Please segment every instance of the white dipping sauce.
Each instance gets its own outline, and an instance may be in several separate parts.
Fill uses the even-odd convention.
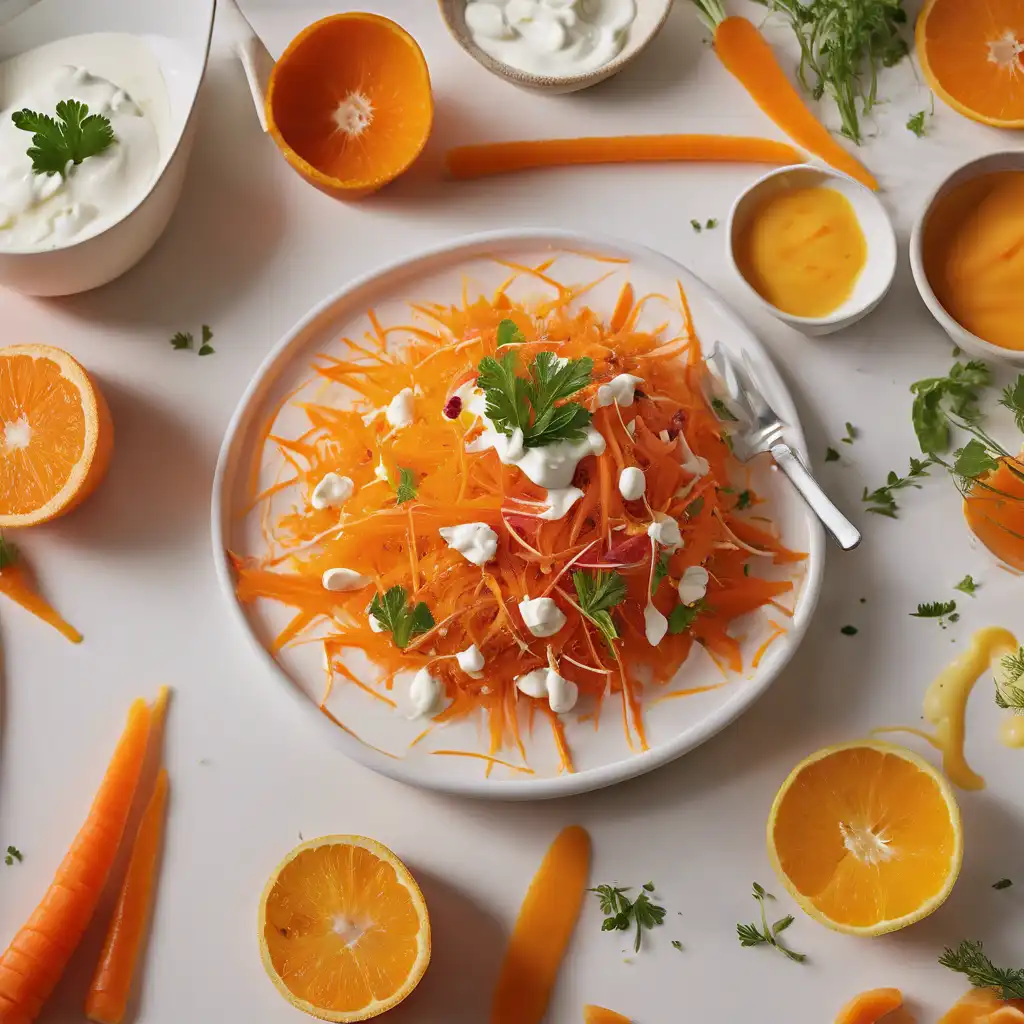
[[[99,233],[133,209],[148,193],[161,162],[156,124],[118,83],[89,72],[88,68],[56,63],[50,45],[37,50],[22,54],[0,67],[4,107],[0,114],[0,250],[42,250],[62,247]],[[88,105],[89,115],[99,114],[109,119],[116,140],[102,152],[66,166],[64,174],[34,173],[28,152],[34,134],[14,126],[12,113],[26,109],[55,118],[57,102],[74,99]]]
[[[606,65],[619,54],[625,45],[629,29],[636,17],[636,0],[468,0],[465,11],[466,26],[473,41],[488,55],[520,71],[543,77],[569,77],[592,72]]]

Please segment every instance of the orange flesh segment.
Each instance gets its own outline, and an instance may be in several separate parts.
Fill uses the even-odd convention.
[[[994,991],[987,989],[971,989],[939,1020],[938,1024],[1007,1024],[1024,1019],[1024,1000],[1003,1001]]]
[[[844,1006],[836,1017],[835,1024],[875,1024],[881,1018],[902,1006],[903,998],[899,989],[889,987],[870,990],[860,993]]]
[[[990,552],[1013,568],[1024,571],[1024,480],[1017,473],[1024,473],[1024,463],[1014,459],[1012,470],[1005,459],[996,471],[985,478],[984,483],[995,491],[976,483],[965,497],[964,514],[969,527]]]
[[[51,360],[24,355],[0,356],[0,515],[27,514],[43,506],[63,488],[84,453],[86,425],[80,390],[63,375],[60,367]]]
[[[428,134],[432,118],[432,101],[426,64],[414,41],[387,19],[361,15],[325,19],[308,29],[290,46],[277,66],[270,102],[272,117],[285,142],[319,172],[338,183],[358,187],[388,181],[409,164]]]
[[[591,844],[589,834],[579,826],[570,826],[562,831],[549,849],[526,894],[504,959],[493,1002],[490,1024],[539,1024],[544,1017],[564,954],[580,913],[589,875]]]
[[[405,985],[418,958],[422,923],[405,885],[399,880],[393,866],[362,847],[336,844],[305,849],[283,868],[267,898],[265,937],[273,967],[292,994],[318,1008],[334,1012],[354,1012],[374,1002],[387,1000]]]
[[[948,806],[934,781],[913,763],[895,754],[862,747],[837,751],[805,767],[784,796],[778,809],[773,833],[781,867],[798,892],[831,920],[859,928],[912,914],[941,891],[946,883],[957,842]],[[867,831],[885,836],[887,852],[873,864],[853,853],[845,843],[858,844],[857,837]]]
[[[631,1019],[624,1016],[614,1011],[595,1005],[584,1005],[584,1024],[631,1024]]]
[[[917,36],[919,54],[924,49],[929,76],[967,112],[974,112],[982,118],[1004,122],[1024,121],[1024,71],[1020,51],[1014,52],[1024,41],[1024,7],[1019,0],[935,0],[922,13]]]

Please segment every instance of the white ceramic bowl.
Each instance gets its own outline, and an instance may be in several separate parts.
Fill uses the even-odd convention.
[[[636,18],[630,27],[627,41],[618,55],[606,64],[592,71],[572,76],[541,76],[522,71],[491,56],[478,46],[466,26],[465,15],[466,0],[438,0],[442,16],[451,35],[462,48],[491,73],[521,87],[558,95],[581,90],[605,80],[617,73],[642,52],[662,28],[672,7],[673,0],[636,0]]]
[[[41,0],[27,5],[24,0],[14,0],[14,7],[0,5],[0,20],[20,8],[25,8],[0,30],[0,62],[25,51],[49,44],[60,47],[63,40],[99,32],[139,35],[155,59],[166,86],[168,104],[160,117],[154,114],[161,156],[156,176],[147,194],[119,220],[97,234],[62,247],[39,251],[0,251],[0,285],[26,294],[48,296],[72,294],[98,287],[123,274],[143,257],[164,231],[180,194],[195,129],[194,105],[206,66],[216,0]],[[0,76],[0,108],[12,102],[3,93],[3,80]],[[104,74],[103,60],[90,62],[90,70]],[[150,97],[138,94],[138,101],[145,106]]]
[[[1015,350],[993,345],[969,331],[952,318],[938,300],[926,276],[923,257],[923,242],[926,226],[937,201],[958,185],[984,174],[1011,170],[1024,171],[1024,151],[1006,151],[987,155],[963,165],[946,178],[928,198],[912,229],[910,245],[910,254],[913,277],[919,292],[927,307],[955,344],[980,356],[1001,360],[1024,366],[1024,350]]]
[[[828,168],[810,165],[796,165],[772,170],[757,180],[737,198],[730,212],[726,231],[729,260],[744,289],[753,301],[774,316],[809,335],[820,336],[832,333],[859,321],[877,306],[888,292],[895,275],[897,256],[896,236],[890,219],[877,194],[848,176]],[[788,314],[765,300],[744,277],[735,258],[736,239],[756,207],[770,192],[793,188],[827,186],[841,192],[851,203],[866,239],[867,255],[865,265],[849,298],[834,312],[824,317],[804,317]]]

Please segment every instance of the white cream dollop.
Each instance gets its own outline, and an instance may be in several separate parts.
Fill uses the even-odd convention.
[[[567,620],[565,615],[553,599],[544,597],[533,599],[527,598],[519,602],[518,606],[520,613],[527,628],[534,636],[543,638],[556,634],[565,624]]]
[[[416,672],[410,684],[409,695],[412,718],[421,718],[432,717],[442,709],[444,701],[444,688],[442,682],[430,673],[429,669],[425,667]]]
[[[585,457],[591,454],[600,455],[606,450],[606,441],[602,434],[593,427],[588,427],[584,438],[577,441],[557,441],[548,445],[529,448],[525,446],[522,431],[517,428],[508,436],[496,431],[485,415],[484,420],[486,427],[484,432],[467,446],[467,451],[478,452],[493,448],[503,464],[517,466],[534,484],[549,489],[562,489],[570,486],[578,464]]]
[[[697,477],[703,477],[709,474],[710,467],[707,459],[695,455],[689,445],[682,430],[680,430],[677,436],[682,455],[681,464],[682,468]]]
[[[482,522],[472,522],[449,527],[442,527],[438,531],[449,547],[459,552],[471,563],[481,566],[495,558],[499,536],[490,526]]]
[[[387,481],[388,477],[387,469],[383,462],[382,454],[379,458],[374,470],[374,475],[377,480],[383,481]]]
[[[547,502],[549,507],[544,512],[540,514],[539,518],[550,521],[562,519],[579,499],[583,498],[583,491],[578,488],[571,486],[567,488],[553,488],[547,490]]]
[[[668,631],[668,619],[649,601],[645,608],[644,617],[646,638],[651,646],[658,646]]]
[[[626,467],[621,471],[618,482],[618,487],[620,494],[624,500],[631,501],[639,500],[646,492],[646,480],[643,471],[637,467]]]
[[[339,507],[354,494],[354,484],[351,478],[332,472],[327,472],[321,479],[312,492],[311,501],[313,508],[320,510]]]
[[[622,407],[628,407],[634,403],[636,386],[643,382],[643,378],[626,373],[618,375],[606,384],[599,386],[597,393],[597,407],[606,407],[615,403]]]
[[[456,654],[456,660],[461,670],[473,678],[480,678],[485,664],[484,656],[476,644],[472,644]]]
[[[575,683],[562,677],[557,671],[549,667],[537,669],[516,678],[515,683],[518,690],[528,696],[539,699],[546,698],[552,711],[557,714],[567,713],[575,707],[578,699],[578,688]]]
[[[649,537],[672,552],[684,546],[678,522],[670,517],[662,516],[649,524],[647,532]]]
[[[339,567],[328,569],[323,573],[322,582],[324,589],[334,592],[349,592],[361,589],[370,583],[372,579],[348,568]]]
[[[410,425],[413,421],[414,396],[412,388],[406,387],[397,393],[388,405],[385,414],[387,421],[392,428],[399,429]]]
[[[686,568],[678,584],[678,592],[680,600],[684,605],[691,605],[705,597],[709,581],[709,573],[703,566],[691,566]]]

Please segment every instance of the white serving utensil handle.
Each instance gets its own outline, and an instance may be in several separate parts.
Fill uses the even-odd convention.
[[[800,458],[787,444],[777,443],[769,449],[775,462],[788,477],[809,507],[842,550],[850,550],[856,547],[862,540],[860,532],[832,502],[818,484]]]
[[[265,99],[269,76],[275,62],[266,46],[253,29],[235,0],[220,0],[220,13],[244,70],[262,130],[267,131]]]

